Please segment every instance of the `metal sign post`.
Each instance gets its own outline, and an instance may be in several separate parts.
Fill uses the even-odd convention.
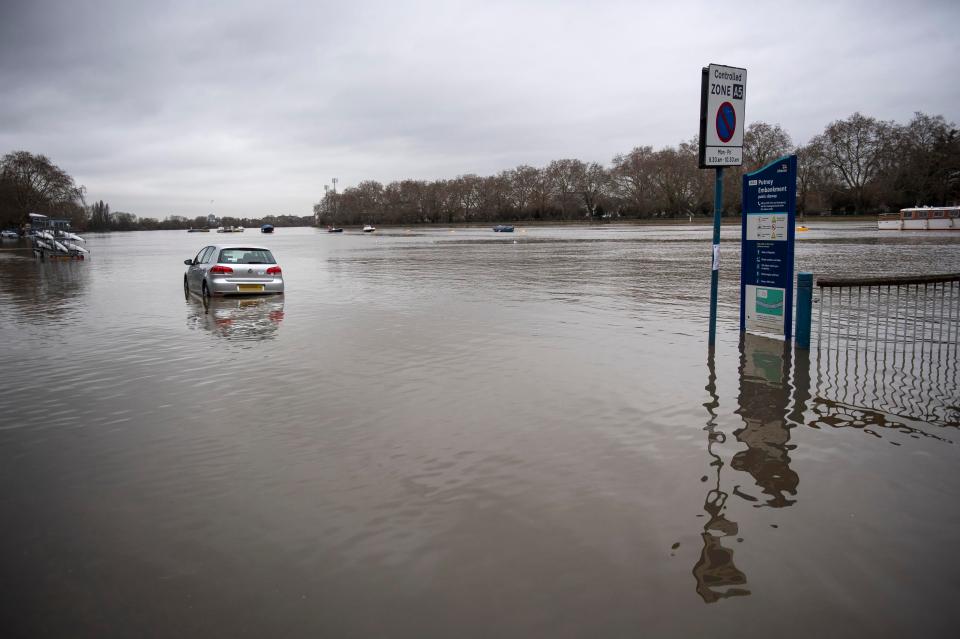
[[[702,69],[699,141],[699,168],[716,168],[710,312],[709,345],[715,345],[720,252],[720,232],[723,197],[723,166],[741,166],[745,109],[745,92],[747,72],[741,68],[712,64]]]
[[[720,251],[720,237],[722,202],[723,184],[723,167],[718,167],[715,172],[715,196],[713,238],[713,251],[711,279],[710,317],[708,345],[714,346],[716,338],[716,327],[718,292]]]

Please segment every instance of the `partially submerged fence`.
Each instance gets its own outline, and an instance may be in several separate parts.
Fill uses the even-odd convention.
[[[853,407],[869,407],[891,414],[942,425],[960,425],[960,280],[960,274],[908,277],[852,278],[817,278],[816,287],[819,292],[816,316],[816,356],[820,390],[835,402]]]
[[[960,339],[960,273],[909,277],[845,278],[819,277],[815,283],[819,290],[818,331],[818,343],[843,340],[861,343],[866,347],[884,349],[920,344],[933,345],[956,345]]]

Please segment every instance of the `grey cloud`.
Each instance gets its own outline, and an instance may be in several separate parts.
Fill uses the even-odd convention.
[[[960,50],[954,32],[960,10],[950,2],[923,2],[906,11],[900,3],[808,3],[797,7],[755,2],[737,4],[734,15],[716,3],[552,2],[369,2],[308,4],[288,2],[171,3],[65,2],[4,3],[0,31],[0,151],[23,149],[46,154],[87,186],[90,196],[143,216],[206,213],[211,199],[234,213],[256,215],[267,211],[306,214],[335,174],[345,186],[363,179],[440,178],[470,172],[486,175],[524,163],[542,164],[564,156],[604,162],[638,144],[675,145],[696,133],[699,67],[711,61],[749,68],[747,119],[781,123],[801,144],[831,121],[858,110],[880,118],[904,120],[918,110],[960,120],[960,90],[952,80]]]

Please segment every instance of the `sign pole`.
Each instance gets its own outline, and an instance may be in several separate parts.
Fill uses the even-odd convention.
[[[715,345],[716,337],[717,309],[718,292],[720,236],[723,189],[723,167],[717,167],[715,171],[715,190],[712,263],[711,284],[709,339],[708,343],[711,347]]]
[[[747,76],[746,69],[715,64],[711,64],[701,69],[701,90],[698,165],[700,169],[715,168],[715,193],[709,331],[708,347],[712,349],[716,341],[717,311],[719,279],[721,218],[723,203],[723,168],[729,166],[741,166],[745,117],[745,92]]]

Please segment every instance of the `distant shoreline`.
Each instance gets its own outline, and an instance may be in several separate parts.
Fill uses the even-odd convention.
[[[561,226],[598,227],[623,225],[624,226],[682,226],[713,225],[713,217],[698,216],[691,221],[684,218],[622,219],[598,220],[537,220],[515,221],[484,221],[385,225],[379,228],[478,228],[502,224],[518,227],[538,227]],[[830,223],[845,222],[865,222],[876,223],[878,215],[867,215],[824,216],[814,215],[796,218],[798,223],[826,222]],[[724,216],[721,221],[723,225],[741,224],[742,216]],[[348,224],[337,228],[360,228],[363,224]],[[313,226],[313,228],[326,229],[327,225]]]
[[[603,220],[538,220],[516,221],[486,221],[404,224],[388,224],[379,228],[416,228],[420,229],[439,228],[487,228],[501,223],[518,227],[592,227],[623,226],[713,226],[713,217],[699,216],[691,220],[680,218],[615,219]],[[797,222],[802,224],[817,223],[833,223],[848,222],[875,223],[878,219],[878,214],[871,215],[844,215],[828,216],[812,215],[802,218],[797,216]],[[129,229],[131,230],[85,231],[78,231],[88,234],[123,233],[142,231],[164,231],[187,232],[189,229]],[[722,226],[741,225],[742,218],[738,215],[722,217],[721,222]],[[292,228],[313,228],[325,231],[329,225],[304,225],[302,226],[275,226],[275,229]],[[363,224],[348,224],[338,228],[361,228]],[[248,230],[259,235],[259,228],[249,226]],[[3,247],[13,251],[17,247]]]

